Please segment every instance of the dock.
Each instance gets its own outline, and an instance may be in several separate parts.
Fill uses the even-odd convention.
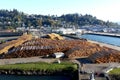
[[[115,37],[119,37],[120,39],[120,34],[116,33],[111,33],[99,32],[87,32],[84,34],[88,34],[97,35],[106,36]]]

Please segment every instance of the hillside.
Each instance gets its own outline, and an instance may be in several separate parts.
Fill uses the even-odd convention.
[[[102,20],[100,20],[93,16],[88,14],[84,15],[80,14],[75,13],[77,14],[67,14],[59,16],[53,15],[52,16],[48,15],[37,15],[35,14],[29,15],[22,12],[17,11],[19,10],[14,9],[12,10],[0,10],[0,30],[3,29],[14,29],[18,27],[30,27],[32,26],[36,28],[40,28],[41,26],[48,27],[48,26],[53,27],[65,27],[76,26],[78,27],[86,25],[102,25],[110,27],[111,26],[118,26],[118,24],[116,23],[110,22],[108,21],[106,22]]]

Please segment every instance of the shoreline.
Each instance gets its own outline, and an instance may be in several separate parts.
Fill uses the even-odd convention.
[[[77,37],[78,36],[65,35],[61,35],[67,37],[74,39],[78,39],[85,40],[91,43],[99,44],[100,46],[104,46],[112,49],[120,51],[120,47],[118,46],[113,45],[109,44],[96,41],[86,39]]]
[[[98,44],[103,47],[103,46],[116,50],[120,51],[120,47],[118,46],[116,46],[108,44],[95,41],[89,40],[86,41],[93,43]]]

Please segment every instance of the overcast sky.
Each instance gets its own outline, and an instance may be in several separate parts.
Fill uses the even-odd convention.
[[[1,0],[0,3],[0,9],[7,9],[9,10],[16,9],[20,11],[23,11],[24,13],[33,14],[39,14],[46,15],[50,14],[51,15],[57,15],[59,16],[63,14],[73,13],[86,14],[90,14],[97,17],[99,19],[101,19],[105,21],[109,20],[110,21],[116,22],[120,22],[120,0]]]

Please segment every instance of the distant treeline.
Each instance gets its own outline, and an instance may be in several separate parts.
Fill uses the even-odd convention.
[[[71,25],[78,26],[78,27],[86,25],[102,25],[110,27],[113,26],[120,26],[116,23],[110,22],[108,21],[106,22],[102,20],[100,20],[95,17],[94,17],[91,15],[85,14],[87,15],[77,14],[78,13],[74,14],[68,14],[59,16],[55,15],[38,15],[34,14],[30,15],[26,14],[15,9],[11,10],[0,10],[0,29],[14,29],[18,27],[30,27],[32,26],[36,28],[40,28],[41,26],[48,27],[46,26],[55,27],[67,27]]]

